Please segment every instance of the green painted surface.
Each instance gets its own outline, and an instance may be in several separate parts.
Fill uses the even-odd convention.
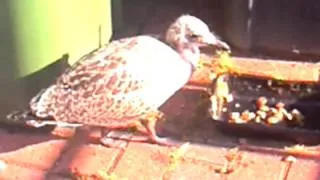
[[[25,107],[26,103],[41,89],[47,87],[66,67],[67,62],[63,55],[68,55],[69,64],[75,62],[78,58],[91,51],[108,42],[111,36],[112,31],[111,0],[1,0],[0,3],[0,115],[17,108]]]
[[[111,35],[111,19],[110,0],[27,0],[10,0],[10,5],[14,23],[14,34],[16,47],[18,71],[17,74],[20,77],[34,72],[60,58],[64,54],[69,54],[71,63],[85,53],[91,51],[99,46],[99,43],[106,43]]]

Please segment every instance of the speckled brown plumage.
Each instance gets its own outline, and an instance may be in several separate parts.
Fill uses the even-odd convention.
[[[47,94],[42,94],[40,101],[34,101],[30,104],[31,110],[39,117],[53,116],[55,120],[70,122],[74,122],[107,127],[117,126],[121,123],[129,123],[130,120],[134,120],[141,115],[151,110],[157,110],[158,106],[160,105],[186,82],[191,73],[191,66],[183,61],[180,61],[180,57],[169,47],[159,41],[146,36],[130,38],[114,42],[84,57],[58,79],[56,83],[47,90]],[[175,73],[179,71],[183,73],[183,77],[174,77],[162,81],[159,79],[166,76],[161,73]],[[162,49],[167,54],[151,58],[151,56],[156,55],[157,51]],[[176,84],[168,82],[168,84],[174,86],[168,87],[166,83],[171,80],[179,80]],[[167,68],[160,69],[163,63],[170,63]],[[174,69],[171,65],[182,67],[186,66],[181,70]],[[154,44],[149,47],[148,44]],[[172,58],[165,58],[168,56]]]
[[[199,51],[198,47],[204,44],[221,44],[210,31],[206,24],[196,17],[185,15],[178,18],[169,28],[165,37],[166,43],[149,36],[136,36],[113,41],[107,45],[83,57],[57,79],[56,83],[41,92],[30,101],[30,110],[36,117],[44,119],[49,118],[59,121],[73,123],[79,123],[94,126],[100,126],[112,129],[120,126],[124,127],[128,126],[141,117],[157,112],[159,107],[167,100],[188,81],[199,58]],[[156,139],[154,132],[154,123],[146,126],[150,133],[151,138]]]

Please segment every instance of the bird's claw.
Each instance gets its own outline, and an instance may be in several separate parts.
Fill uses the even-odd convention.
[[[110,131],[106,131],[102,132],[104,133],[102,137],[100,138],[100,142],[104,145],[108,147],[119,148],[123,149],[126,146],[128,142],[148,142],[156,144],[163,146],[174,147],[179,147],[183,144],[167,138],[161,138],[157,136],[147,136],[144,134],[138,134],[133,132],[123,131],[117,131],[114,130]]]
[[[152,142],[159,145],[163,146],[174,147],[179,147],[183,145],[184,144],[186,143],[180,143],[182,142],[175,141],[171,139],[167,138],[166,138],[155,137],[151,139]]]

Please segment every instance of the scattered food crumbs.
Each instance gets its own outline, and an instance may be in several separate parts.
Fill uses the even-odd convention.
[[[235,106],[235,108],[240,108],[241,107],[239,103],[236,103]]]
[[[300,54],[300,51],[297,49],[293,49],[292,52],[298,54]]]
[[[244,156],[242,152],[240,152],[238,148],[233,148],[229,150],[225,157],[225,161],[226,160],[223,166],[223,167],[215,169],[215,172],[221,174],[228,174],[233,172],[237,169],[245,165],[243,162]]]
[[[305,117],[303,116],[299,110],[295,109],[292,109],[289,113],[288,111],[285,107],[286,105],[282,102],[276,102],[274,106],[275,107],[269,107],[268,104],[268,100],[266,97],[262,96],[256,100],[256,108],[255,112],[250,112],[249,110],[245,110],[240,113],[236,112],[232,112],[229,117],[229,122],[232,123],[247,123],[251,122],[258,123],[262,123],[268,125],[284,124],[282,122],[286,123],[288,125],[302,126]]]
[[[233,101],[233,97],[232,94],[230,94],[228,82],[228,75],[226,74],[220,74],[213,83],[212,87],[212,91],[213,91],[210,98],[211,106],[209,110],[210,113],[212,118],[215,120],[221,119],[221,117],[222,113],[227,111],[227,109],[224,110],[226,104]]]
[[[296,158],[290,155],[285,157],[282,159],[282,160],[286,162],[295,162],[298,160]]]
[[[5,161],[1,160],[0,161],[0,171],[4,170],[5,168],[6,170],[7,165]]]
[[[209,76],[210,79],[214,79],[218,76],[214,73],[210,73]]]
[[[282,166],[280,173],[280,177],[277,179],[282,180],[287,180],[289,172],[291,168],[293,162],[296,162],[296,158],[290,155],[288,156],[286,156],[281,159],[281,160],[286,163]]]
[[[227,73],[231,73],[232,68],[233,66],[233,62],[231,58],[229,53],[224,51],[217,52],[218,56],[218,61],[216,61],[215,65],[214,63],[212,69],[215,69],[215,73],[218,75]]]
[[[190,145],[190,143],[185,143],[178,148],[172,151],[169,155],[169,164],[168,171],[172,171],[177,167],[180,162],[180,161],[184,155],[187,151]]]
[[[103,171],[99,171],[99,173],[98,173],[100,178],[102,179],[109,180],[115,180],[119,179],[116,175],[112,173],[110,174],[107,172]]]

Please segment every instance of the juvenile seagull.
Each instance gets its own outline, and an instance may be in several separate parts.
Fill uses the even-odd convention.
[[[83,57],[61,75],[54,84],[38,93],[30,102],[28,112],[38,120],[27,120],[28,124],[37,127],[49,124],[78,124],[90,126],[97,126],[104,130],[117,130],[131,127],[138,121],[145,127],[148,140],[159,145],[172,145],[167,139],[158,137],[155,131],[155,125],[161,114],[158,109],[167,100],[188,82],[200,58],[200,52],[199,47],[211,45],[230,50],[228,45],[220,40],[211,32],[206,24],[196,17],[189,15],[182,15],[175,20],[169,27],[164,36],[164,42],[152,37],[144,35],[120,39],[111,42],[103,47],[88,54]],[[101,138],[101,142],[105,144],[103,138]]]

